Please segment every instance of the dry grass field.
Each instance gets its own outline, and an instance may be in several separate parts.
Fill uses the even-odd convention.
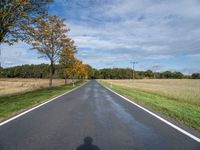
[[[30,79],[12,78],[3,78],[1,79],[0,80],[0,96],[3,96],[18,93],[29,91],[46,87],[48,87],[48,84],[49,80],[47,79]],[[57,86],[65,84],[64,83],[64,79],[54,79],[53,82],[53,86]],[[68,83],[72,82],[68,80]]]
[[[179,101],[200,105],[200,80],[184,79],[144,79],[142,80],[105,80],[107,81],[114,84],[123,86],[124,87],[132,88],[136,90],[148,92],[161,95],[162,96],[164,96],[175,99]]]
[[[160,113],[168,118],[171,118],[190,127],[195,129],[200,132],[200,80],[184,79],[144,79],[142,80],[100,80],[100,84],[101,83],[122,95],[147,108],[154,111]]]

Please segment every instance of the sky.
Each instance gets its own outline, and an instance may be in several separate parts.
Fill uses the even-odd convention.
[[[84,62],[98,69],[100,68],[123,67],[132,67],[131,62],[136,60],[135,69],[138,70],[145,70],[150,69],[154,71],[180,71],[185,74],[200,72],[200,0],[56,0],[53,4],[49,6],[49,14],[58,16],[65,19],[65,24],[71,30],[67,35],[74,40],[78,50],[76,56]],[[32,64],[49,63],[48,59],[40,59],[36,51],[30,50],[30,46],[21,42],[20,42],[12,46],[2,44],[2,66],[7,67],[24,64]]]

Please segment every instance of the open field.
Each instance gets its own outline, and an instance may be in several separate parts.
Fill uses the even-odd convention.
[[[50,88],[44,88],[38,89],[31,91],[21,93],[17,93],[13,95],[9,96],[1,96],[0,99],[0,121],[1,121],[7,118],[25,110],[41,103],[56,96],[64,93],[82,84],[83,82],[81,81],[79,82],[77,82],[73,88],[72,82],[71,84],[70,84],[58,86]]]
[[[193,128],[200,132],[200,80],[158,80],[135,80],[134,81],[128,80],[100,80],[101,83],[122,95],[123,95],[144,106],[152,110],[171,118],[183,123],[188,126]]]
[[[0,96],[2,96],[14,94],[24,92],[30,91],[42,88],[48,87],[49,79],[31,79],[13,78],[4,78],[0,79]],[[59,86],[64,84],[64,79],[54,79],[53,82],[53,86]],[[69,83],[72,81],[70,80],[66,81]]]
[[[200,105],[200,80],[186,79],[145,79],[141,80],[105,80],[108,82],[125,87],[132,88],[136,90],[147,92],[151,93],[156,94],[170,98],[183,102]]]

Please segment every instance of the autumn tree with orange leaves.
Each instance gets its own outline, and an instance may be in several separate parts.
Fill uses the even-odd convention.
[[[74,85],[74,79],[86,79],[87,77],[87,70],[86,65],[83,64],[82,61],[79,60],[75,58],[74,59],[71,63],[70,69],[69,67],[68,69],[69,73],[69,77],[70,75],[73,81],[73,87]]]
[[[87,68],[85,64],[83,64],[83,62],[75,58],[75,60],[74,61],[71,69],[72,71],[71,76],[72,74],[72,78],[82,79],[86,79],[87,77]]]
[[[73,85],[74,87],[74,83],[75,79],[86,79],[88,75],[87,68],[87,66],[86,65],[81,62],[83,61],[81,61],[76,58],[75,57],[72,53],[68,53],[68,55],[62,55],[61,58],[61,64],[63,65],[64,69],[64,73],[65,79],[68,78],[72,79]],[[67,61],[64,60],[69,60]]]
[[[70,70],[71,65],[72,67],[72,62],[73,64],[75,57],[74,59],[74,55],[77,51],[75,46],[74,45],[74,41],[70,39],[66,39],[63,41],[63,45],[64,45],[61,52],[60,61],[59,61],[63,69],[63,72],[65,80],[65,84],[67,84],[67,78],[71,77],[69,75],[68,69]]]
[[[59,60],[62,50],[67,48],[67,46],[70,47],[70,45],[73,45],[73,43],[70,39],[70,38],[66,36],[66,34],[69,30],[64,23],[64,19],[60,19],[56,16],[48,16],[45,18],[41,18],[37,19],[37,23],[34,25],[27,26],[26,31],[27,36],[26,41],[27,42],[31,44],[33,49],[37,50],[41,56],[41,57],[45,57],[49,59],[50,61],[50,68],[49,83],[49,87],[53,86],[52,85],[53,76],[55,72],[55,63]]]

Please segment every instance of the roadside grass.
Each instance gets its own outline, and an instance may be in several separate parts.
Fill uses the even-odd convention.
[[[200,108],[198,105],[190,104],[185,102],[177,101],[173,99],[163,96],[156,94],[146,92],[127,87],[125,87],[113,84],[111,87],[109,83],[105,81],[101,81],[99,82],[120,94],[136,102],[137,103],[142,105],[154,111],[156,111],[167,116],[176,120],[183,123],[188,126],[195,129],[200,132]]]
[[[191,104],[199,105],[200,107],[200,80],[198,79],[139,79],[135,80],[104,80],[104,81],[112,83],[116,85],[117,85],[134,89],[139,91],[143,91],[149,93],[156,94],[162,96],[164,96],[177,101],[184,102]]]
[[[74,87],[72,86],[74,85],[70,84],[54,87],[50,88],[44,88],[31,91],[24,93],[19,93],[15,95],[7,96],[0,97],[0,121],[2,121],[14,115],[26,110],[43,102],[47,101],[52,98],[64,93],[83,84],[83,80],[82,82],[80,81],[81,82],[77,82]]]

